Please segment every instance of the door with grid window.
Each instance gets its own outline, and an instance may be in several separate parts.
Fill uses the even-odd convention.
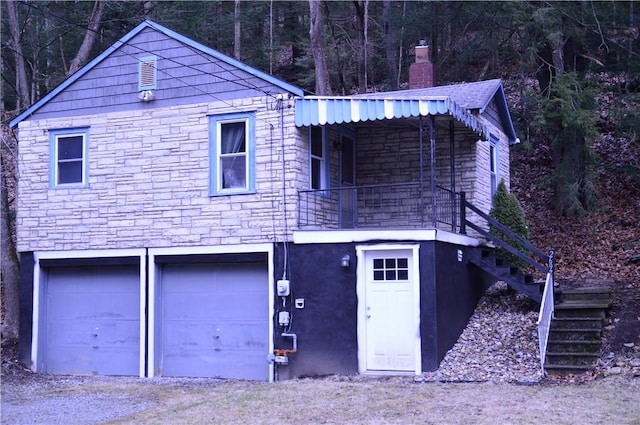
[[[414,284],[412,250],[375,250],[365,252],[365,305],[364,312],[366,348],[366,371],[414,371],[416,366],[416,343],[418,336],[418,321],[415,308],[417,294]]]

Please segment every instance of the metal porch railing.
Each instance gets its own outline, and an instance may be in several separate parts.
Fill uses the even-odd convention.
[[[298,195],[299,228],[332,229],[377,228],[419,228],[442,227],[455,232],[459,226],[458,209],[458,197],[449,190],[438,186],[433,197],[430,189],[419,183],[404,183],[400,184],[371,185],[300,191]]]

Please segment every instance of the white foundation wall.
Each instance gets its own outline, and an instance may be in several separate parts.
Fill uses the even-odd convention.
[[[297,221],[297,190],[307,181],[305,155],[307,151],[306,133],[294,126],[293,108],[285,108],[283,113],[264,97],[95,115],[22,121],[19,126],[19,173],[17,226],[19,251],[67,250],[236,244],[270,242],[285,238],[285,209],[289,232]],[[255,112],[255,179],[256,193],[219,196],[210,196],[210,156],[209,115]],[[50,189],[50,131],[65,128],[88,128],[88,186],[83,188]],[[291,203],[284,208],[283,199]]]

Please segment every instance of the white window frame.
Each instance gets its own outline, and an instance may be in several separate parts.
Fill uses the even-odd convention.
[[[63,188],[84,187],[88,187],[88,128],[75,128],[73,129],[64,129],[52,130],[49,132],[50,136],[50,188]],[[80,158],[64,159],[59,159],[59,148],[60,140],[66,138],[82,137],[82,155]],[[64,183],[60,183],[60,169],[59,167],[61,163],[69,163],[72,162],[81,162],[81,173],[79,181]]]
[[[210,116],[210,150],[211,154],[210,175],[210,196],[250,193],[255,193],[255,118],[254,113],[235,113],[233,114],[227,114]],[[245,123],[245,149],[243,153],[222,153],[222,127],[226,124],[232,124],[235,123]],[[244,157],[245,164],[244,187],[223,187],[223,169],[221,165],[222,158],[234,157],[239,158]]]

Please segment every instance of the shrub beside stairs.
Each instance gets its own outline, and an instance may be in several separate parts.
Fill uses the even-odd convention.
[[[550,323],[544,366],[545,372],[558,374],[581,373],[592,369],[599,358],[602,344],[602,331],[608,319],[608,314],[613,302],[612,291],[608,288],[597,287],[566,290],[555,294],[553,305],[555,309],[546,309]],[[495,246],[485,246],[471,252],[468,261],[532,299],[542,304],[544,292],[545,281],[535,280],[533,276],[522,272],[519,267],[515,267],[509,262],[524,264],[528,269],[551,277],[550,283],[553,283],[554,267],[554,253],[551,249],[547,255],[534,246],[522,235],[516,233],[502,223],[466,201],[464,191],[460,198],[460,233],[465,234],[469,227]],[[487,222],[492,231],[488,231],[467,219],[467,208]],[[504,202],[511,211],[506,217],[517,216],[524,213],[512,196]],[[501,192],[506,191],[501,181]]]
[[[613,296],[610,288],[595,287],[593,288],[585,287],[562,291],[555,305],[555,315],[551,322],[546,358],[544,368],[547,373],[554,374],[577,374],[592,370],[600,356],[603,327],[609,323],[609,312],[613,302]]]

